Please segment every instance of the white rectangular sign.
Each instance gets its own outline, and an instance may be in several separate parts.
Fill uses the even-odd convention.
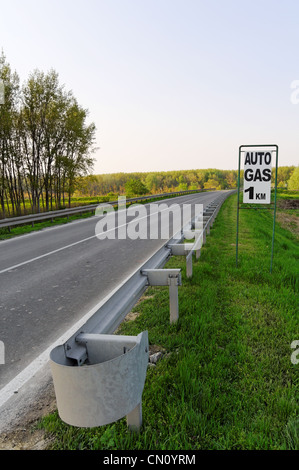
[[[273,150],[264,150],[262,151],[245,151],[244,169],[243,198],[243,203],[266,204],[271,204],[271,178]]]

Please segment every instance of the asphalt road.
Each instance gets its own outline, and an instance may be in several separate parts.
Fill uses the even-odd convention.
[[[163,239],[150,240],[112,239],[99,240],[95,235],[95,227],[100,218],[92,217],[60,226],[54,227],[5,241],[0,241],[0,340],[5,344],[5,364],[0,366],[0,391],[6,385],[76,322],[99,302],[120,283],[148,259],[167,240]],[[158,202],[155,204],[201,204],[205,207],[218,196],[220,192],[210,192],[189,195]]]

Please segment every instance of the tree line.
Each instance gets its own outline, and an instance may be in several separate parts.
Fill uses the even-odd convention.
[[[28,211],[33,213],[56,208],[60,208],[70,201],[80,177],[89,174],[93,167],[94,161],[91,155],[95,149],[95,123],[87,124],[88,111],[79,104],[71,91],[67,91],[59,82],[58,74],[53,70],[46,73],[37,69],[31,73],[22,86],[17,72],[13,72],[2,50],[0,58],[0,82],[4,87],[4,99],[0,105],[0,204],[3,217],[10,215],[18,215]]]
[[[238,174],[238,170],[199,169],[197,170],[187,170],[160,172],[151,172],[119,173],[96,175],[90,175],[83,178],[76,192],[76,196],[83,196],[94,197],[100,195],[110,195],[112,197],[119,194],[125,194],[128,196],[136,196],[144,194],[155,194],[196,189],[213,189],[220,190],[237,188]],[[292,185],[292,175],[295,175],[297,170],[295,166],[284,166],[278,167],[277,176],[277,183],[279,188],[287,188]],[[275,181],[275,167],[272,171],[272,181]],[[243,171],[241,170],[240,174],[241,182],[243,177]],[[290,189],[295,189],[291,186]]]

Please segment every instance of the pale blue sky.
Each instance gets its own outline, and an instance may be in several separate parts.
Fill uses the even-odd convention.
[[[80,104],[90,110],[90,118],[97,126],[97,144],[100,148],[96,155],[95,173],[172,170],[201,168],[238,169],[238,146],[245,144],[279,144],[279,165],[299,165],[299,105],[291,102],[291,83],[299,78],[299,0],[58,0],[0,0],[0,44],[13,70],[18,72],[23,82],[36,67],[45,72],[53,68],[58,72],[61,84],[73,91]]]

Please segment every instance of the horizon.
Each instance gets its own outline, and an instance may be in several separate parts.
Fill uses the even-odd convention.
[[[231,169],[224,169],[211,167],[209,168],[195,168],[185,169],[187,168],[181,169],[160,170],[142,171],[137,171],[139,170],[129,172],[123,171],[119,171],[111,173],[93,173],[90,175],[86,175],[89,176],[97,176],[112,175],[121,173],[124,174],[146,173],[161,173],[182,172],[203,171],[221,171],[230,172],[230,171],[234,172],[238,172],[238,168],[234,169],[230,168]],[[285,167],[295,167],[296,169],[296,165],[278,165],[278,168]],[[243,168],[240,168],[240,171],[243,171]],[[274,170],[276,166],[274,166],[272,170]]]

